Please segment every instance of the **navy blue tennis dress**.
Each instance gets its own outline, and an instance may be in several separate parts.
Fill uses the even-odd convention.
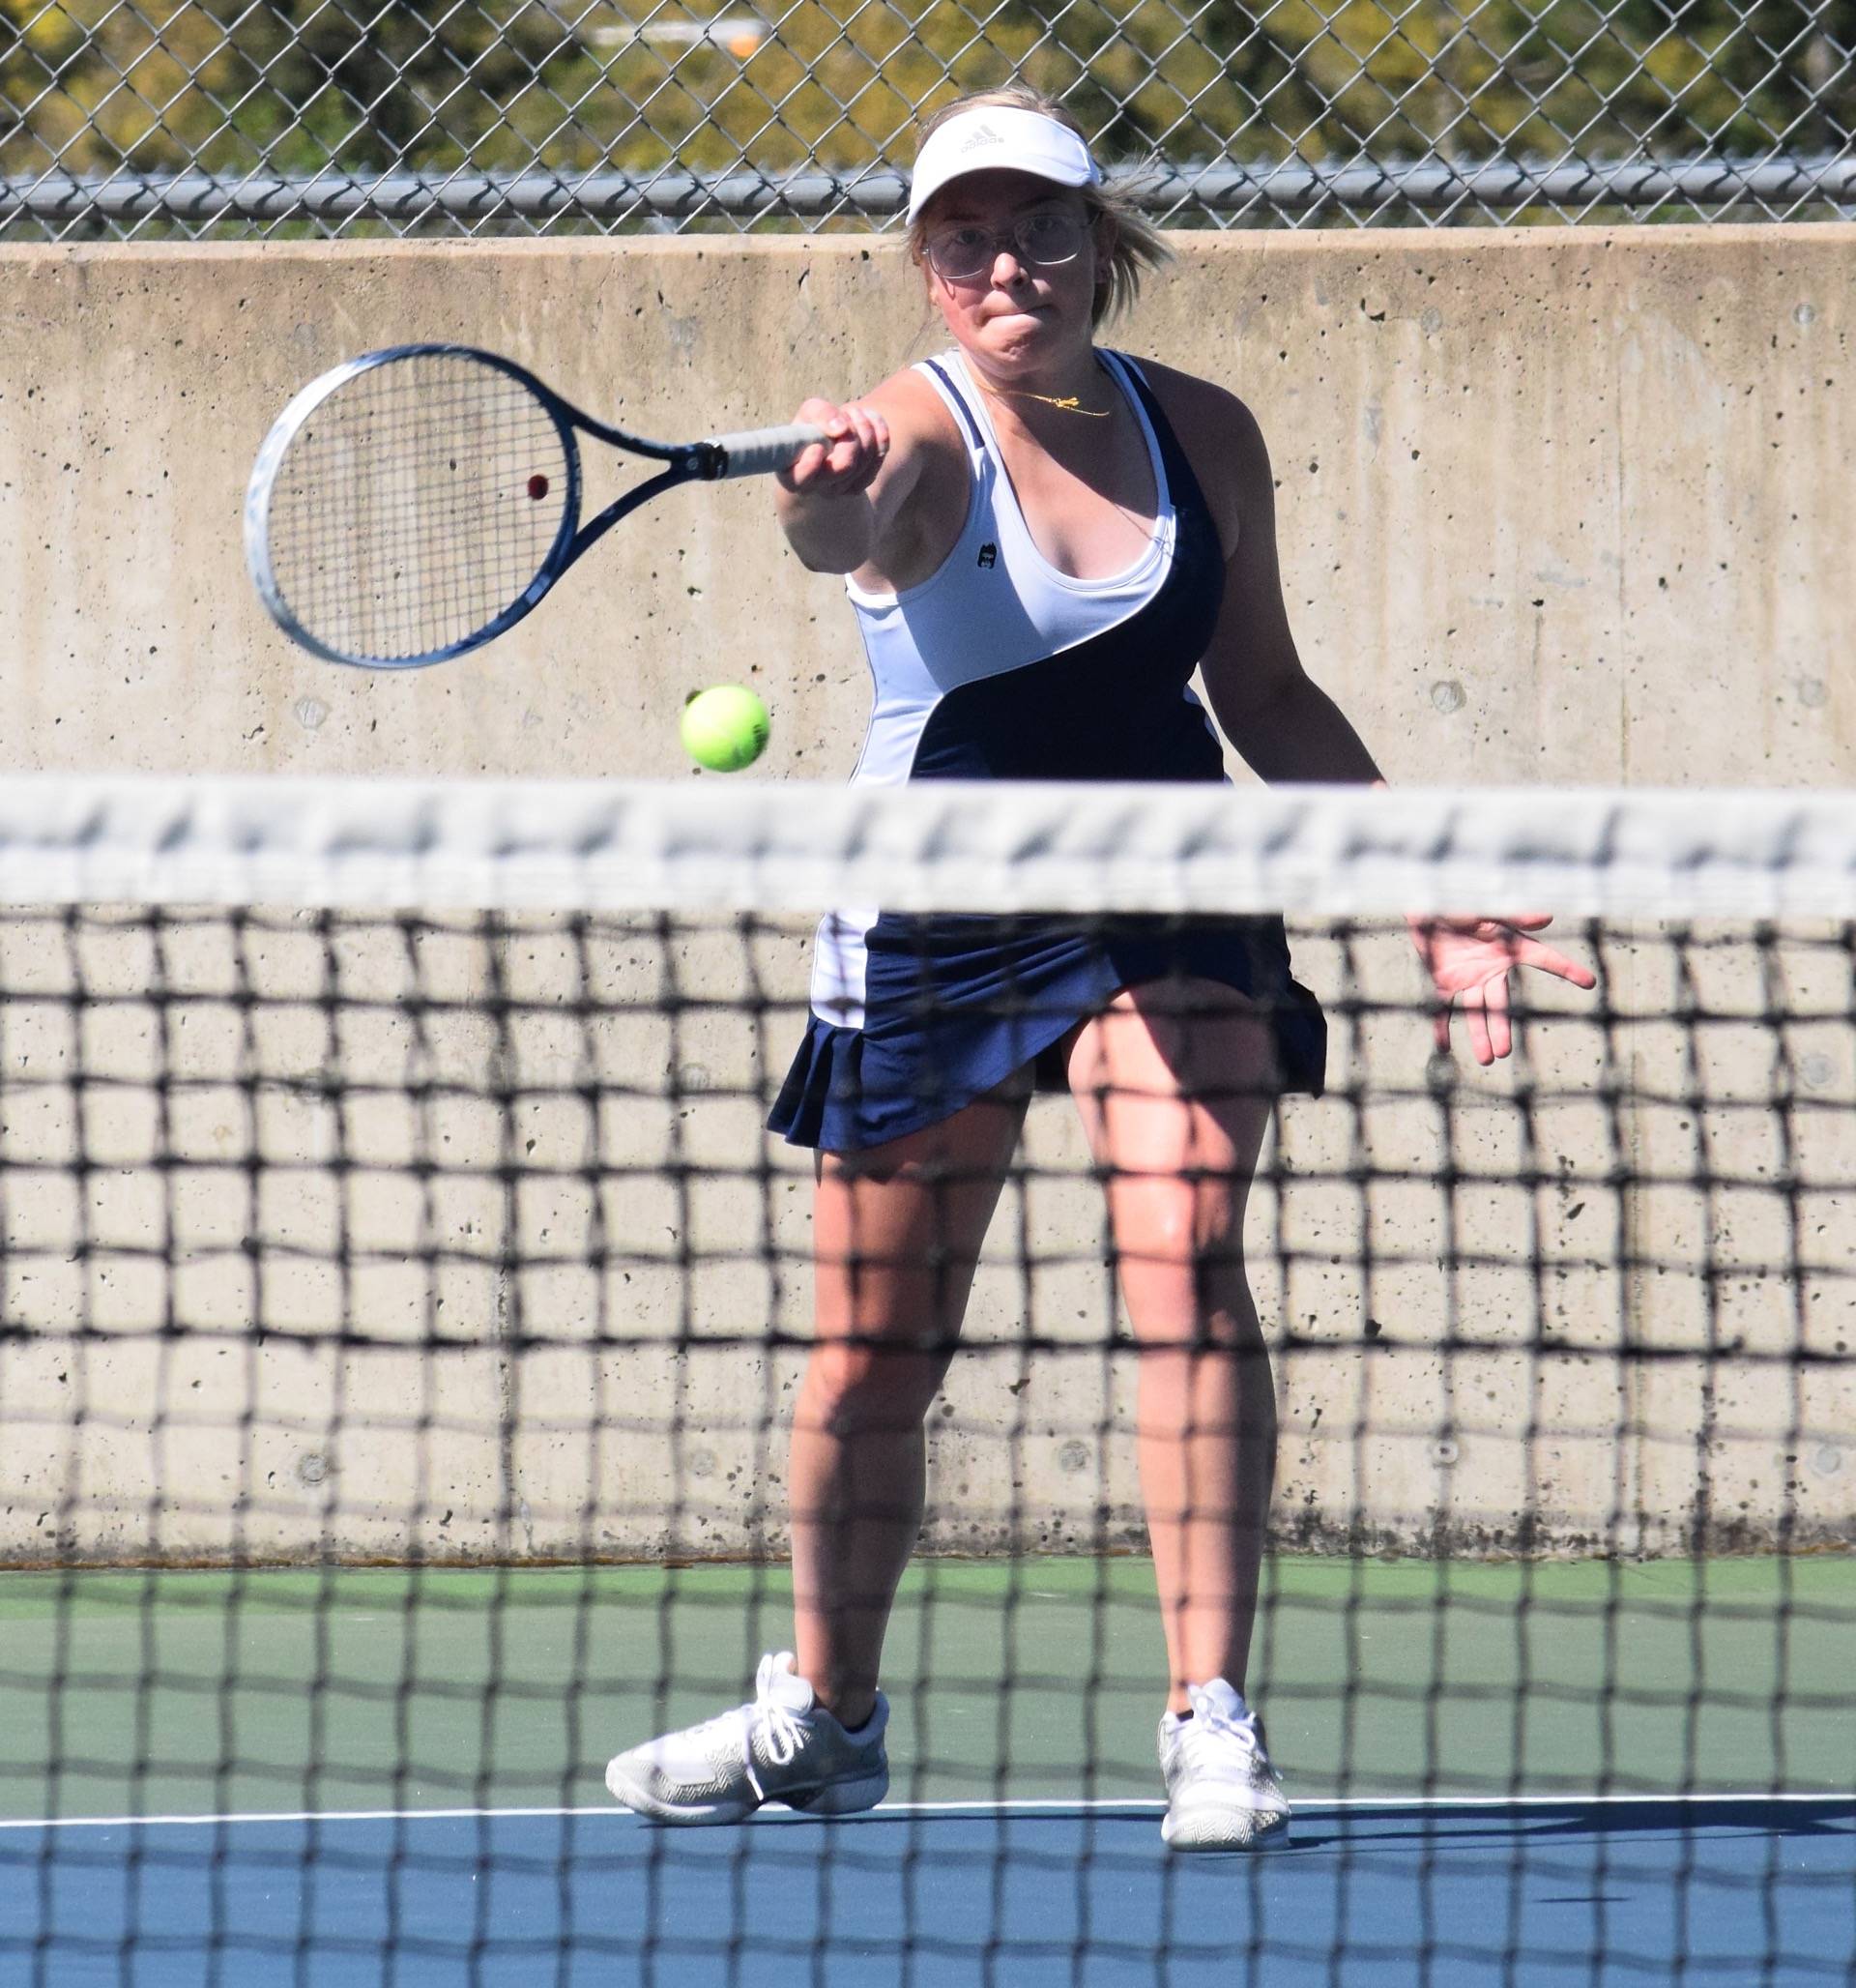
[[[1016,501],[986,405],[953,354],[919,365],[953,413],[969,449],[972,492],[961,538],[933,576],[901,594],[872,594],[847,582],[875,683],[874,710],[854,782],[938,779],[1222,781],[1222,748],[1188,682],[1212,636],[1222,601],[1224,564],[1217,529],[1187,460],[1137,365],[1106,351],[1103,365],[1133,407],[1146,439],[1158,496],[1157,529],[1142,559],[1117,576],[1081,580],[1059,572],[1038,553]],[[1292,979],[1281,918],[1214,919],[899,916],[872,907],[840,909],[822,921],[815,943],[807,1033],[768,1122],[792,1143],[838,1153],[866,1149],[946,1118],[1021,1069],[1126,987],[1180,974],[1226,984],[1262,1003],[1272,1018],[1281,1089],[1320,1094],[1326,1027],[1316,999]]]

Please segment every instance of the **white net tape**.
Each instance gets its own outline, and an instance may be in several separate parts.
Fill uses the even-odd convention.
[[[0,789],[0,900],[16,905],[124,902],[613,911],[653,909],[796,911],[869,901],[903,911],[1284,912],[1304,917],[1533,909],[1598,917],[1838,917],[1856,907],[1856,794],[1844,792],[1158,787],[925,783],[891,789],[733,782],[635,783],[19,775]]]

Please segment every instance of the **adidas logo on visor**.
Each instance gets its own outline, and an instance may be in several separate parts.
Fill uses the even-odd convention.
[[[980,125],[961,147],[961,156],[965,156],[979,148],[1000,145],[1004,141],[998,132],[990,127]]]

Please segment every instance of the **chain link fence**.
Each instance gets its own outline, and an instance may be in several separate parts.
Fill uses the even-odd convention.
[[[552,0],[4,0],[0,7],[0,233],[12,240],[288,235],[482,234],[893,224],[919,114],[957,93],[1020,77],[1061,97],[1081,114],[1102,157],[1166,225],[1501,222],[1589,219],[1801,219],[1856,215],[1856,0],[814,0],[712,17],[676,7]]]

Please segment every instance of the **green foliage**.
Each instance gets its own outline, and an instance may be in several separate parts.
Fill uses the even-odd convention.
[[[633,11],[599,0],[417,0],[390,7],[314,0],[125,5],[119,0],[0,0],[0,174],[17,184],[49,173],[166,176],[197,168],[216,175],[555,170],[753,169],[773,179],[816,161],[840,172],[909,159],[917,114],[957,93],[1023,76],[1074,104],[1110,159],[1177,162],[1673,158],[1848,151],[1856,116],[1856,0],[1466,0],[1461,8],[1436,0],[795,0],[744,59],[709,41],[671,38],[698,16],[640,0]]]

